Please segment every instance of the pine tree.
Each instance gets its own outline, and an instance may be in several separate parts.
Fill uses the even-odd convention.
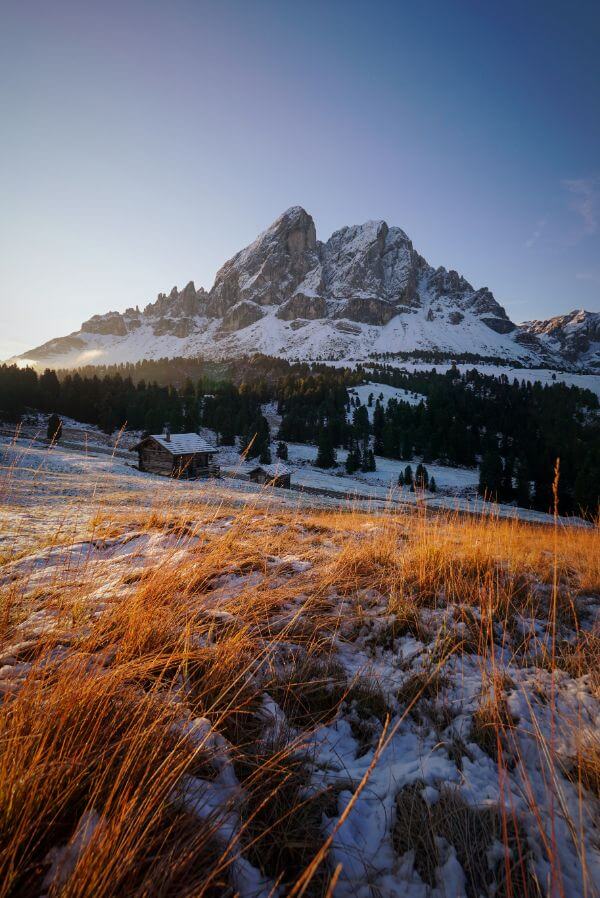
[[[402,472],[400,472],[398,476],[398,486],[402,487],[405,483],[404,478],[404,476]]]
[[[288,461],[288,445],[284,442],[280,441],[277,446],[276,453],[276,457],[284,461]]]
[[[270,465],[272,462],[272,457],[270,448],[267,444],[262,446],[261,451],[259,456],[259,460],[260,464],[266,464]]]
[[[269,449],[270,437],[270,432],[268,423],[266,419],[263,415],[259,414],[246,435],[245,446],[248,458],[257,458],[265,451]]]
[[[413,484],[413,474],[411,466],[407,465],[404,472],[404,481],[405,485],[412,486]]]
[[[437,485],[434,477],[433,475],[430,479],[429,484],[429,491],[433,493],[437,492]]]
[[[188,378],[183,389],[184,421],[184,425],[187,432],[195,432],[199,429],[200,423],[199,405],[196,394],[196,390],[191,379]]]
[[[370,427],[367,407],[363,405],[359,405],[355,410],[353,414],[353,425],[355,432],[356,438],[360,440],[368,440],[370,431]]]
[[[577,512],[585,516],[600,519],[600,451],[591,446],[581,465],[575,480],[574,489],[574,501]]]
[[[381,403],[377,399],[373,414],[373,429],[374,441],[373,450],[376,455],[383,455],[384,450],[383,435],[385,424],[385,414]]]
[[[319,436],[317,457],[315,462],[315,466],[326,469],[336,466],[336,456],[330,432],[327,427],[323,427],[320,432]]]
[[[235,433],[233,424],[229,418],[223,424],[219,433],[220,440],[220,444],[226,446],[231,446],[235,445]]]
[[[356,443],[353,439],[349,447],[345,463],[345,467],[348,474],[353,474],[361,467],[361,461],[360,452]]]
[[[522,459],[516,461],[515,470],[516,480],[515,497],[517,504],[522,507],[526,507],[530,506],[531,494],[530,480],[529,478],[526,464]]]
[[[59,381],[55,371],[50,369],[46,369],[39,379],[38,385],[39,399],[39,405],[42,410],[49,410],[58,407],[59,398],[61,390]]]
[[[552,486],[552,482],[548,474],[543,473],[535,479],[534,486],[533,504],[535,508],[548,512],[552,510],[553,501]]]
[[[482,458],[480,466],[480,472],[478,490],[480,495],[484,495],[493,498],[497,498],[501,490],[503,473],[503,467],[501,458],[497,450],[492,450],[485,453]]]
[[[506,501],[510,501],[512,499],[514,490],[513,487],[513,472],[514,462],[513,457],[509,456],[505,458],[504,464],[504,468],[501,481],[501,498]]]
[[[48,419],[47,432],[47,438],[49,442],[58,443],[62,436],[62,424],[61,420],[57,414],[53,413]]]
[[[112,434],[118,425],[113,410],[112,405],[107,402],[103,406],[100,412],[98,423],[103,432],[108,435]]]
[[[370,470],[369,463],[369,450],[367,441],[366,440],[363,446],[361,462],[360,467],[361,472],[364,473],[368,472]]]
[[[429,480],[428,474],[426,469],[424,465],[420,463],[416,468],[415,481],[415,485],[421,489],[427,489]]]

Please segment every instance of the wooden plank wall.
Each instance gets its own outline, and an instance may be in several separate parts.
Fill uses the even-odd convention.
[[[172,472],[173,468],[173,456],[165,449],[160,444],[148,441],[140,450],[140,467],[148,472],[161,474],[169,476]]]

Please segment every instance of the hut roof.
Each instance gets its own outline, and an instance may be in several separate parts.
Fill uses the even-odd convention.
[[[274,477],[283,476],[291,474],[291,470],[282,464],[274,463],[276,464],[262,464],[252,467],[248,473],[250,474],[255,472],[261,470],[270,477]]]
[[[216,454],[218,450],[199,435],[195,433],[178,434],[170,434],[170,438],[168,441],[165,434],[151,435],[140,441],[136,446],[132,447],[132,451],[139,449],[147,439],[153,439],[174,456],[199,453]]]

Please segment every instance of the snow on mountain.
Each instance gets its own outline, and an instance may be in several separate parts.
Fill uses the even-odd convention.
[[[598,315],[583,312],[517,328],[486,286],[476,290],[455,271],[432,267],[417,253],[405,232],[378,220],[337,230],[325,243],[317,241],[314,220],[299,206],[288,209],[270,227],[220,268],[209,293],[190,281],[183,290],[160,295],[140,312],[138,308],[92,316],[74,333],[50,341],[16,358],[21,363],[58,367],[114,363],[175,356],[221,359],[259,352],[291,359],[364,361],[377,357],[417,351],[438,351],[451,356],[471,353],[529,365],[567,364],[577,368],[598,362]]]
[[[537,320],[526,322],[522,325],[523,332],[531,335],[549,352],[563,356],[569,362],[595,369],[600,369],[600,313],[581,310],[575,310],[565,315],[558,316],[545,320]]]

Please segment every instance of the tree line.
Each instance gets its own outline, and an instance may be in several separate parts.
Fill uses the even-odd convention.
[[[242,362],[233,375],[228,367],[198,363],[199,375],[174,384],[138,377],[143,371],[162,370],[167,361],[141,363],[102,374],[96,368],[68,373],[0,365],[0,418],[15,422],[30,409],[53,413],[98,426],[109,433],[122,426],[157,433],[168,423],[173,431],[195,431],[202,425],[215,431],[222,445],[239,444],[255,457],[269,459],[271,436],[285,442],[313,443],[318,447],[318,463],[325,468],[336,464],[336,450],[347,449],[346,469],[350,472],[374,470],[377,456],[472,467],[480,466],[479,491],[493,498],[545,510],[551,507],[555,461],[560,458],[559,505],[562,512],[596,513],[600,499],[600,420],[598,398],[593,392],[559,383],[544,385],[523,378],[493,377],[474,370],[461,374],[455,366],[447,371],[404,372],[387,365],[353,370],[290,363],[258,356]],[[366,380],[407,391],[386,403],[375,385],[365,404],[351,390]],[[272,434],[262,409],[269,402],[282,418],[277,434]],[[174,361],[174,379],[178,380],[182,371],[179,359]]]

